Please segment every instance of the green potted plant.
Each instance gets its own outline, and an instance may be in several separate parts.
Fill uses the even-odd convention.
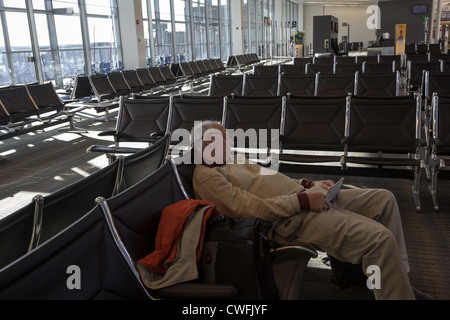
[[[305,36],[305,32],[304,31],[300,31],[299,30],[295,31],[295,37],[294,37],[296,45],[297,44],[303,44],[303,41]]]

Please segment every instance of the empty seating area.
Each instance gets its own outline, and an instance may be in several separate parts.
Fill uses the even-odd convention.
[[[64,122],[70,122],[70,127],[65,131],[76,131],[74,124],[74,117],[77,112],[81,111],[86,107],[80,106],[76,108],[67,109],[64,102],[60,99],[51,83],[44,84],[31,84],[4,88],[0,88],[0,140],[3,140],[32,131],[38,130]]]
[[[98,137],[112,137],[113,143],[92,145],[85,152],[108,155],[108,165],[97,172],[49,195],[35,195],[30,203],[0,221],[0,266],[4,276],[0,281],[0,298],[36,299],[40,291],[45,289],[44,299],[104,299],[114,298],[137,299],[191,299],[193,291],[199,299],[232,299],[241,288],[236,284],[213,285],[198,281],[159,290],[151,290],[144,285],[135,262],[151,251],[162,209],[168,205],[190,197],[189,175],[193,166],[187,166],[188,178],[184,177],[186,165],[173,162],[189,144],[180,139],[180,130],[190,131],[195,121],[215,121],[232,130],[253,130],[266,136],[255,144],[244,144],[236,136],[237,152],[245,152],[266,167],[285,172],[335,173],[341,175],[387,176],[411,180],[411,200],[417,212],[422,210],[420,187],[429,184],[435,210],[439,211],[437,180],[448,164],[447,104],[449,106],[447,72],[424,70],[424,80],[418,90],[405,90],[405,70],[388,68],[383,72],[364,72],[365,61],[359,64],[356,59],[340,60],[340,66],[350,66],[346,72],[336,72],[339,62],[335,59],[330,73],[318,71],[310,73],[307,64],[254,65],[244,74],[209,73],[204,71],[195,76],[186,74],[183,82],[177,79],[173,83],[206,82],[210,86],[206,95],[165,91],[165,83],[132,90],[126,76],[115,78],[110,75],[79,77],[72,100],[64,102],[54,95],[61,102],[55,110],[49,94],[38,97],[39,90],[54,90],[49,83],[41,88],[36,84],[24,86],[32,104],[43,108],[40,112],[26,114],[38,117],[45,113],[61,116],[74,100],[95,99],[96,103],[114,102],[119,107],[115,128],[98,133]],[[294,275],[299,279],[295,285],[278,282],[281,298],[298,299],[307,262],[318,254],[304,247],[288,253],[276,253],[273,265],[275,278],[285,270],[283,266],[295,256],[298,266]],[[67,281],[67,274],[59,265],[66,267],[61,251],[72,254],[72,264],[80,265],[90,278],[99,273],[109,274],[104,265],[115,266],[111,276],[94,283],[82,285],[90,289],[79,293],[59,288]],[[44,268],[58,270],[53,275],[30,290],[23,289],[35,281]],[[76,250],[61,250],[81,246],[92,254],[82,255]],[[143,148],[128,147],[127,142],[147,144]],[[430,174],[430,181],[421,179],[426,171]],[[327,61],[321,61],[317,66],[330,67]],[[169,94],[154,94],[157,87]],[[9,104],[1,100],[2,111]],[[128,84],[119,89],[119,83]],[[256,147],[256,152],[247,149]]]
[[[257,65],[261,63],[260,59],[256,53],[244,53],[246,54],[235,55],[231,55],[229,56],[225,67],[235,69],[242,71],[247,71],[253,67],[255,65]]]
[[[156,290],[147,288],[135,264],[153,250],[160,217],[164,208],[179,201],[189,199],[189,183],[193,170],[193,165],[178,164],[167,154],[171,135],[167,134],[152,145],[127,157],[119,157],[107,166],[93,174],[47,196],[36,195],[31,203],[0,221],[0,268],[2,272],[0,283],[0,298],[5,299],[81,299],[85,300],[106,299],[132,299],[136,300],[175,299],[256,299],[258,296],[244,295],[247,289],[230,278],[229,283],[219,284],[211,283],[201,277],[197,280],[178,284]],[[314,250],[299,247],[293,248],[274,249],[273,271],[280,273],[284,272],[284,264],[294,262],[296,267],[291,273],[296,284],[277,282],[281,298],[286,299],[298,299],[303,275],[309,259],[318,255]],[[83,273],[81,285],[84,290],[72,290],[67,284],[67,277],[71,267],[79,267]],[[42,278],[47,269],[51,271],[48,277]]]
[[[251,153],[248,148],[261,149],[269,159],[255,159],[268,165],[280,166],[285,170],[312,170],[317,173],[331,171],[350,175],[354,174],[398,176],[412,179],[413,198],[417,212],[421,210],[419,191],[421,183],[420,176],[424,171],[432,172],[430,157],[425,152],[433,149],[425,132],[426,127],[423,123],[422,97],[419,93],[405,96],[390,95],[368,96],[348,94],[338,91],[333,91],[328,95],[290,95],[278,96],[264,95],[262,90],[255,95],[240,95],[232,93],[220,96],[194,96],[186,95],[166,97],[149,97],[121,98],[120,108],[115,130],[101,133],[99,135],[113,135],[115,142],[113,146],[92,145],[86,152],[99,152],[107,154],[111,164],[117,159],[117,155],[137,152],[138,149],[122,146],[127,142],[143,142],[152,144],[165,134],[174,135],[175,139],[171,139],[171,150],[178,152],[190,144],[180,139],[182,134],[189,133],[195,121],[214,121],[222,124],[228,129],[254,130],[266,136],[252,145],[236,145],[237,150]],[[361,153],[368,154],[368,158],[362,157]],[[369,81],[366,86],[371,93]],[[188,130],[183,133],[177,129]]]
[[[68,99],[63,99],[54,88],[51,82],[43,84],[30,84],[0,88],[0,140],[5,140],[15,136],[42,129],[67,121],[70,126],[66,129],[60,129],[61,132],[85,132],[85,130],[75,126],[75,115],[87,109],[104,114],[103,120],[109,121],[110,111],[119,108],[119,97],[129,97],[136,94],[149,96],[167,94],[180,91],[184,85],[188,84],[193,80],[205,81],[209,79],[209,75],[224,72],[225,68],[219,58],[189,63],[190,67],[202,65],[196,71],[179,77],[174,76],[169,66],[140,68],[104,74],[95,74],[90,76],[80,75],[76,77]]]
[[[281,64],[277,66],[261,66],[255,67],[253,73],[226,75],[213,75],[210,80],[208,96],[223,96],[233,94],[245,96],[282,96],[286,95],[303,96],[328,96],[353,94],[357,95],[390,96],[399,96],[408,94],[403,85],[400,71],[393,72],[373,73],[366,73],[358,71],[338,74],[318,71],[313,73],[297,73],[296,65],[285,65]]]
[[[190,0],[0,0],[0,261],[0,300],[144,300],[147,313],[175,318],[261,318],[288,317],[297,312],[300,300],[450,300],[448,261],[450,254],[450,53],[450,1],[367,0],[333,1],[239,0],[202,1]]]

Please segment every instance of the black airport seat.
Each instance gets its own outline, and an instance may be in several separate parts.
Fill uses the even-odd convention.
[[[285,96],[289,94],[297,96],[314,96],[315,90],[315,74],[307,74],[303,75],[291,74],[280,74],[278,84],[279,86],[277,94],[279,96]]]
[[[377,170],[381,168],[394,167],[393,171],[413,173],[414,177],[413,190],[413,197],[417,212],[421,210],[419,188],[421,171],[425,166],[425,162],[420,153],[421,149],[427,144],[422,136],[422,101],[419,93],[414,96],[386,97],[372,98],[349,96],[346,112],[345,137],[346,151],[352,155],[346,154],[343,163],[344,167],[351,163],[356,164],[372,166]],[[358,155],[352,153],[359,153]]]
[[[283,124],[281,138],[281,145],[280,160],[292,162],[299,164],[306,163],[320,163],[327,162],[339,164],[345,147],[343,143],[344,133],[346,100],[347,96],[333,97],[324,97],[316,96],[314,97],[299,97],[289,98],[285,100],[285,114],[283,118]],[[316,154],[308,153],[313,150]]]
[[[243,81],[242,96],[258,96],[260,97],[265,96],[277,96],[278,86],[278,75],[257,75],[245,74]]]
[[[108,157],[123,153],[133,153],[144,148],[121,146],[125,143],[130,142],[141,142],[151,144],[159,140],[165,133],[168,125],[169,115],[170,97],[164,97],[148,99],[131,99],[120,97],[119,110],[115,130],[109,130],[99,133],[99,136],[112,136],[114,139],[114,146],[93,145],[88,148],[86,152],[98,152],[105,153]]]
[[[232,94],[240,95],[242,94],[243,80],[243,75],[212,75],[210,78],[210,85],[208,95],[211,96],[221,97],[228,96]]]

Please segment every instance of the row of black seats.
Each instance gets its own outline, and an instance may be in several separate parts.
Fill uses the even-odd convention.
[[[287,64],[273,65],[258,65],[253,67],[253,74],[258,75],[277,75],[278,73],[293,74],[314,74],[319,72],[323,74],[346,74],[358,72],[363,73],[394,73],[399,70],[396,66],[395,62],[391,63],[370,63],[364,62],[360,63],[344,64],[334,62],[329,64],[316,64],[308,63],[304,65]]]
[[[422,84],[424,71],[437,72],[450,72],[450,55],[446,54],[429,54],[407,54],[391,56],[382,56],[384,55],[372,56],[340,57],[302,58],[294,58],[292,70],[287,72],[308,73],[320,72],[324,74],[334,74],[353,73],[357,71],[365,73],[387,73],[400,71],[402,76],[404,84],[408,91],[416,91]]]
[[[176,164],[167,154],[171,133],[167,134],[151,146],[127,157],[122,157],[92,175],[47,196],[36,196],[30,204],[0,221],[0,298],[4,300],[17,299],[74,299],[78,300],[99,299],[105,300],[116,299],[148,300],[167,299],[260,299],[255,293],[251,293],[231,276],[223,283],[213,283],[203,278],[200,269],[198,281],[191,281],[156,290],[147,288],[141,278],[136,263],[155,249],[155,241],[162,209],[181,200],[191,199],[193,164]],[[314,251],[300,247],[280,247],[272,252],[274,277],[279,290],[279,299],[298,299],[304,272],[310,258],[318,254]]]
[[[206,78],[213,74],[224,72],[226,69],[221,60],[219,59],[208,59],[210,60],[205,60],[185,62],[180,63],[179,65],[182,72],[183,76],[190,80],[198,80],[202,81]]]
[[[289,73],[288,68],[293,66],[280,65],[279,70],[283,71],[275,75],[256,75],[252,74],[236,75],[217,75],[211,76],[208,96],[226,96],[232,94],[247,96],[283,96],[289,94],[297,96],[329,96],[344,95],[351,93],[361,96],[397,96],[402,95],[399,72],[391,73],[377,74],[361,73],[357,72],[352,74],[322,74],[321,72],[314,74],[303,74]]]
[[[406,43],[405,48],[405,53],[408,54],[429,54],[427,53],[434,54],[440,54],[442,51],[441,44],[439,43],[435,44],[425,43]]]
[[[228,129],[266,129],[269,136],[272,129],[278,130],[279,136],[276,140],[279,144],[281,161],[301,163],[335,162],[344,169],[348,169],[347,164],[352,163],[379,166],[413,167],[414,176],[414,200],[419,211],[420,203],[418,195],[421,170],[425,168],[429,158],[423,158],[418,148],[427,149],[427,142],[422,133],[422,101],[419,93],[414,96],[366,97],[342,95],[337,97],[304,96],[276,97],[247,97],[233,95],[229,97],[192,96],[168,97],[164,100],[158,99],[122,99],[117,128],[113,133],[116,146],[91,146],[87,152],[98,151],[113,154],[119,151],[124,142],[151,141],[152,133],[175,132],[179,129],[191,130],[195,121],[213,120],[223,124]],[[314,151],[341,152],[334,156],[309,156],[290,154],[290,150],[299,151]],[[348,157],[347,152],[361,152],[376,153],[376,158]],[[388,158],[380,157],[379,153],[400,154],[400,157]],[[180,141],[172,141],[172,145],[176,144]],[[414,157],[405,157],[410,153]],[[272,141],[270,136],[266,141]]]
[[[334,63],[343,64],[361,64],[365,62],[369,64],[378,63],[392,63],[394,60],[398,66],[401,66],[402,56],[400,55],[382,55],[378,54],[378,55],[365,56],[361,55],[351,56],[335,56],[333,55],[316,57],[294,58],[293,63],[294,65],[303,66],[307,64],[307,63],[317,65],[329,65]]]
[[[0,88],[0,132],[1,130],[0,141],[15,136],[64,122],[69,121],[70,125],[69,129],[62,129],[59,131],[73,131],[77,130],[74,125],[74,115],[87,107],[81,106],[69,109],[65,107],[66,103],[62,101],[56,92],[51,82],[43,84],[34,83],[30,84]]]
[[[0,270],[21,257],[40,246],[92,210],[96,197],[110,198],[128,188],[161,166],[167,154],[171,136],[167,135],[151,146],[127,157],[120,157],[114,162],[87,177],[80,180],[46,196],[36,195],[29,204],[0,220]]]
[[[210,60],[194,61],[177,64],[177,67],[183,70],[183,76],[175,76],[172,70],[175,66],[166,66],[139,68],[132,70],[126,70],[119,72],[113,72],[106,74],[98,74],[90,76],[79,75],[76,79],[70,98],[74,103],[67,105],[86,105],[100,112],[106,112],[105,118],[108,120],[108,111],[118,106],[117,100],[121,96],[127,96],[135,94],[165,94],[180,89],[183,85],[191,83],[192,80],[197,80],[201,77],[224,71],[225,69],[220,59],[208,59]],[[191,68],[195,68],[193,72]]]
[[[379,63],[384,64],[388,63],[391,64],[395,61],[397,68],[406,68],[407,61],[420,62],[438,62],[442,59],[445,63],[450,61],[450,55],[445,53],[435,53],[413,54],[407,54],[393,55],[380,55],[382,54],[367,56],[358,55],[354,56],[328,56],[304,58],[293,58],[293,65],[303,66],[307,64],[324,65],[330,65],[334,63],[341,64],[361,64],[365,62],[369,64]]]
[[[251,68],[253,65],[262,63],[261,62],[261,61],[257,55],[256,53],[244,53],[246,54],[234,55],[230,55],[227,60],[226,64],[227,68],[237,68],[242,71]]]
[[[127,95],[133,93],[137,93],[153,88],[157,85],[162,87],[167,86],[171,86],[184,79],[175,76],[168,65],[157,67],[139,68],[135,70],[125,70],[121,72],[113,72],[102,75],[94,75],[91,77],[84,75],[78,75],[74,81],[73,87],[70,93],[70,99],[74,101],[81,100],[91,100],[95,97],[98,102],[107,99],[115,98],[121,95]],[[98,86],[95,85],[99,82]]]

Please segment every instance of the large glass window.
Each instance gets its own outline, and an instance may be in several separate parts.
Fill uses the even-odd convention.
[[[209,24],[208,28],[209,30],[210,52],[210,57],[215,58],[220,57],[220,35],[219,12],[219,0],[208,0],[208,20]]]
[[[3,0],[3,5],[6,7],[22,8],[24,9],[26,8],[25,4],[25,0]]]
[[[54,17],[57,42],[57,49],[59,52],[60,61],[59,62],[61,73],[63,79],[69,79],[79,74],[86,74],[85,66],[85,62],[83,46],[83,41],[81,29],[80,18],[78,15],[71,15],[55,14]]]
[[[173,61],[177,62],[215,58],[226,59],[231,52],[231,29],[229,0],[142,0],[146,44],[147,64],[150,65],[154,59],[157,64],[167,64]]]
[[[173,0],[174,13],[176,38],[175,47],[175,52],[177,56],[179,62],[187,61],[191,60],[192,54],[190,26],[190,19],[189,0]]]
[[[172,29],[171,10],[170,1],[164,0],[154,0],[153,2],[152,19],[154,24],[153,29],[153,33],[154,43],[156,58],[156,65],[164,64],[168,64],[172,61],[173,57],[173,39]]]
[[[108,73],[114,70],[122,70],[122,61],[119,42],[119,38],[114,27],[118,18],[115,14],[117,10],[116,6],[111,4],[111,0],[85,0],[86,2],[87,23],[89,30],[89,34],[91,57],[91,63],[93,72],[100,73]]]
[[[194,30],[194,55],[193,60],[201,60],[207,58],[207,37],[206,32],[207,34],[206,23],[206,9],[205,0],[193,0],[192,3],[193,10]]]
[[[273,0],[243,0],[244,40],[244,51],[249,52],[256,53],[260,56],[267,57],[271,56],[273,48],[273,41],[275,29],[272,25],[272,22],[274,14],[274,9]]]
[[[6,29],[9,43],[9,48],[5,48],[7,54],[6,58],[10,60],[9,67],[11,73],[10,78],[11,82],[6,84],[25,83],[36,82],[36,74],[34,66],[29,28],[26,11],[22,11],[5,11],[3,14],[6,24]],[[21,6],[19,1],[16,6]],[[10,36],[12,32],[14,32],[14,36]],[[11,7],[13,5],[8,3]]]
[[[226,59],[231,53],[231,28],[230,9],[229,0],[220,0],[220,17],[221,35],[220,39],[221,47],[221,58]],[[215,57],[219,59],[219,56]]]
[[[121,53],[118,30],[116,0],[31,0],[32,8],[27,9],[25,0],[0,0],[0,17],[1,21],[0,48],[0,69],[2,73],[0,77],[0,85],[20,84],[39,81],[52,81],[59,88],[69,83],[77,74],[109,71],[121,65]],[[86,38],[90,46],[83,46],[82,23],[88,30]],[[80,13],[80,3],[86,3],[85,14]],[[92,69],[85,68],[88,52],[92,58],[87,63]],[[29,25],[29,21],[34,22],[33,28]],[[39,57],[34,57],[35,53],[39,53]],[[34,17],[28,17],[32,12]],[[34,37],[34,27],[37,32]]]

